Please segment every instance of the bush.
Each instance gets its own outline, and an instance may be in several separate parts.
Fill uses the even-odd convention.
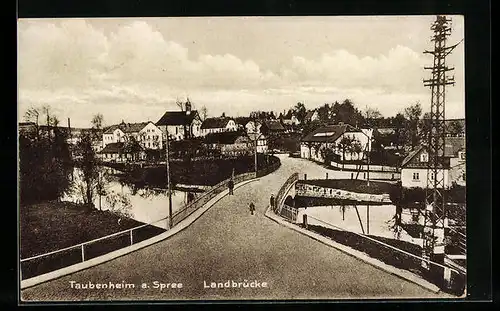
[[[19,141],[19,164],[20,168],[19,183],[20,200],[21,204],[26,204],[44,201],[45,200],[54,200],[70,189],[71,183],[71,176],[73,169],[73,165],[69,148],[66,142],[66,133],[55,128],[53,133],[42,133],[38,137],[24,134],[20,134]]]

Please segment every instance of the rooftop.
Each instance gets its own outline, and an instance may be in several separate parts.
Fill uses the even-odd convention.
[[[301,140],[304,142],[328,142],[326,141],[332,142],[336,141],[341,135],[347,131],[347,125],[329,125],[323,126],[318,128],[307,135]]]
[[[201,126],[201,129],[224,128],[225,128],[230,120],[232,120],[232,118],[226,117],[214,117],[212,118],[208,118],[204,120]]]
[[[225,132],[215,133],[210,133],[205,136],[204,142],[210,144],[234,144],[236,140],[240,137],[248,137],[245,132],[241,131],[229,131]]]
[[[143,129],[149,122],[132,123],[128,123],[122,122],[122,123],[110,126],[105,128],[104,131],[105,134],[109,134],[113,133],[116,129],[120,129],[122,132],[127,133],[136,133]]]
[[[163,116],[156,123],[157,126],[174,125],[190,125],[194,119],[198,116],[198,114],[196,110],[191,110],[193,111],[169,111],[165,112]]]

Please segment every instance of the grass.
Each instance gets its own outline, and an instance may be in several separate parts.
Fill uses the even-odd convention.
[[[122,218],[118,225],[118,216],[107,211],[92,210],[88,211],[75,203],[52,201],[20,207],[20,258],[26,258],[65,248],[135,227],[142,225],[144,223],[128,218]],[[79,247],[46,257],[23,263],[22,270],[24,279],[58,269],[81,261],[81,248]],[[121,248],[130,245],[130,235],[127,233],[113,238],[93,243],[85,247],[85,260],[93,258]],[[147,226],[134,232],[134,243],[147,239],[161,233],[166,230],[152,226]]]
[[[388,183],[375,181],[370,181],[370,186],[368,186],[366,180],[348,179],[313,179],[309,180],[300,180],[299,182],[301,183],[342,190],[350,191],[359,193],[378,194],[390,194],[393,185]]]
[[[369,256],[392,266],[409,271],[416,274],[440,287],[451,294],[460,295],[465,285],[465,279],[459,276],[456,277],[454,283],[450,289],[443,288],[442,270],[438,269],[434,272],[429,272],[421,269],[421,260],[403,253],[394,250],[384,246],[374,241],[361,237],[357,234],[351,232],[336,230],[315,225],[308,225],[308,230],[315,232],[354,249],[365,253]],[[371,238],[412,254],[418,256],[422,256],[422,247],[405,241],[375,236],[370,236]]]

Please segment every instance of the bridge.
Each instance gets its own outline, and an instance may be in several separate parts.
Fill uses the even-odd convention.
[[[242,299],[277,300],[300,299],[440,298],[447,297],[444,293],[434,293],[406,280],[386,272],[269,219],[264,215],[272,193],[276,194],[281,186],[292,173],[297,172],[313,177],[325,176],[325,169],[306,160],[283,156],[281,166],[277,171],[236,189],[233,196],[226,196],[219,201],[190,226],[170,238],[134,252],[90,268],[22,290],[20,298],[24,301],[154,300],[238,300]],[[248,285],[252,282],[268,283],[266,287],[251,287],[209,288],[211,283],[224,283],[228,281],[241,282]],[[90,284],[124,283],[136,285],[123,288],[91,289],[76,288],[75,284]],[[167,286],[158,289],[159,284],[182,283],[182,288]],[[248,207],[251,201],[256,205],[256,214],[251,216]]]

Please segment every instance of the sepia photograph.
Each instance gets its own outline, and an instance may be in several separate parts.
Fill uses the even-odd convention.
[[[409,299],[463,299],[467,294],[465,67],[464,15],[371,16],[297,16],[70,18],[19,18],[17,22],[18,54],[18,227],[19,289],[21,302],[226,301],[269,301]]]

